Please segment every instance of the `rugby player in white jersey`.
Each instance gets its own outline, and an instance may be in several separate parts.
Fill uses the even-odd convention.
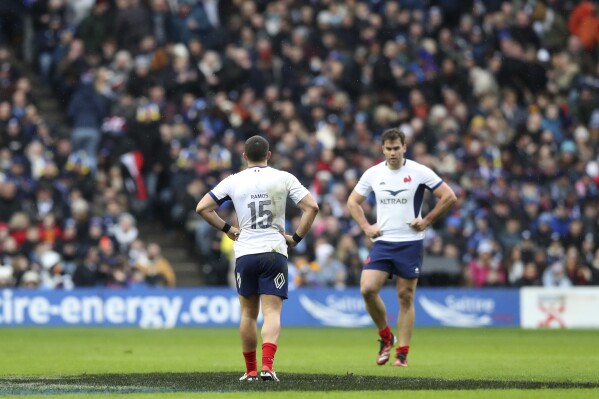
[[[380,341],[380,349],[377,358],[377,365],[383,365],[389,360],[391,348],[399,341],[394,366],[407,367],[407,356],[413,331],[415,315],[413,301],[418,278],[422,269],[423,253],[423,241],[426,228],[430,226],[456,203],[457,199],[452,189],[428,167],[404,158],[406,147],[405,133],[397,129],[387,129],[382,136],[382,150],[386,160],[370,168],[365,172],[350,195],[347,204],[352,216],[367,237],[371,238],[374,242],[361,274],[360,289],[368,311],[379,331]],[[379,294],[380,289],[391,275],[397,275],[396,285],[400,308],[398,318],[398,333],[397,337],[392,333],[387,320],[386,308]],[[370,224],[365,216],[362,204],[373,191],[376,199],[376,224]],[[435,206],[424,218],[420,214],[425,190],[430,190],[438,199]]]
[[[295,246],[308,233],[319,210],[317,203],[307,189],[292,174],[266,166],[271,154],[267,140],[260,136],[253,136],[246,141],[243,156],[249,167],[224,179],[199,201],[195,211],[214,227],[223,231],[234,243],[236,285],[241,306],[240,333],[243,353],[246,364],[246,372],[239,380],[246,381],[262,380],[269,381],[279,381],[272,367],[280,333],[280,318],[283,300],[287,298],[288,288],[287,248]],[[293,235],[285,234],[285,212],[287,196],[291,198],[303,212],[297,229]],[[227,200],[231,200],[237,214],[239,227],[229,225],[216,213],[216,209]],[[261,331],[262,343],[262,366],[259,376],[257,371],[256,350],[258,341],[257,321],[261,305],[264,321]]]

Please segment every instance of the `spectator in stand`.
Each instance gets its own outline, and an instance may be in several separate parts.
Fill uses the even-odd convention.
[[[40,257],[40,262],[43,268],[42,279],[41,285],[45,289],[60,289],[69,290],[74,287],[71,276],[64,271],[61,255],[56,252],[48,250],[43,252]]]
[[[130,245],[138,236],[139,232],[135,224],[136,222],[134,217],[131,214],[125,213],[119,216],[118,223],[113,229],[112,232],[117,245],[117,250],[121,253],[127,253]]]
[[[54,84],[61,95],[63,95],[66,101],[69,101],[73,93],[80,84],[83,74],[87,72],[89,68],[89,63],[85,56],[85,48],[83,42],[78,39],[70,40],[70,37],[65,38],[64,49],[65,55],[61,57],[56,66]]]
[[[84,245],[78,236],[77,227],[73,219],[67,219],[63,226],[61,237],[55,244],[54,249],[63,255],[65,271],[72,275],[76,269],[77,263],[84,254]]]
[[[117,10],[115,24],[115,36],[117,39],[119,47],[131,51],[136,51],[142,38],[152,34],[152,25],[150,11],[142,5],[140,0],[117,0]]]
[[[5,223],[9,221],[12,215],[22,210],[22,203],[17,196],[17,188],[16,184],[12,181],[8,180],[4,177],[4,181],[0,181],[0,221]]]
[[[563,264],[556,262],[548,267],[543,273],[542,279],[544,287],[568,287],[572,286],[572,283],[566,274]]]
[[[514,285],[518,280],[522,278],[525,271],[525,264],[522,258],[522,251],[520,246],[516,245],[511,248],[508,253],[505,260],[506,269],[508,274],[508,280],[510,284]]]
[[[572,11],[568,20],[568,28],[571,34],[579,37],[584,46],[588,49],[594,49],[599,41],[599,17],[597,14],[597,8],[596,4],[590,1],[581,1]]]
[[[175,287],[176,283],[176,276],[169,261],[162,256],[160,246],[155,243],[150,243],[147,248],[147,254],[136,261],[136,266],[145,276],[145,281],[148,286],[169,287]]]
[[[493,242],[487,241],[482,241],[477,248],[477,257],[468,264],[467,279],[474,287],[479,288],[488,285],[492,285],[505,282],[505,276],[503,271],[501,262],[497,258],[493,256]]]
[[[38,55],[39,70],[43,81],[46,85],[51,85],[51,80],[52,69],[54,66],[54,55],[57,51],[59,47],[61,39],[62,31],[64,27],[62,18],[58,15],[54,15],[50,20],[48,27],[45,30],[38,32],[38,37],[36,37],[36,51]]]
[[[28,289],[37,289],[39,286],[41,282],[41,277],[40,279],[39,273],[33,270],[28,270],[23,274],[19,287],[25,288]]]
[[[85,47],[89,51],[99,52],[104,41],[110,36],[114,36],[115,30],[115,19],[114,10],[111,9],[109,0],[95,0],[93,7],[90,11],[77,26],[76,36],[82,40]]]
[[[542,284],[538,271],[537,266],[532,262],[528,262],[524,267],[523,273],[521,277],[516,280],[513,284],[515,287],[536,286],[541,286]]]
[[[564,261],[565,261],[565,268],[566,274],[568,278],[572,283],[572,284],[577,286],[582,285],[588,285],[592,278],[592,274],[590,269],[581,261],[579,251],[575,246],[571,246],[567,249]]]
[[[97,93],[93,84],[93,75],[83,75],[80,87],[72,96],[67,112],[73,127],[72,139],[73,145],[73,151],[84,150],[90,162],[90,167],[93,172],[96,168],[96,156],[101,137],[100,132],[101,123],[106,114],[106,105],[104,99]]]
[[[13,93],[16,87],[16,83],[22,73],[19,70],[10,59],[11,54],[7,47],[0,46],[0,97],[3,101],[9,99]]]
[[[6,288],[14,286],[15,281],[14,283],[13,271],[12,267],[9,265],[0,265],[0,287],[2,288]]]
[[[339,289],[346,287],[347,274],[346,265],[335,258],[335,250],[333,246],[325,241],[321,241],[316,244],[315,253],[315,259],[318,266],[318,271],[316,275],[316,279],[319,286],[332,287]]]
[[[76,268],[73,275],[73,281],[76,287],[94,287],[100,284],[99,266],[100,260],[98,251],[96,247],[90,247],[87,252],[82,262]]]
[[[480,254],[481,243],[487,243],[494,240],[494,232],[489,228],[487,218],[482,214],[476,215],[475,221],[476,227],[474,232],[468,240],[468,253],[475,256],[477,252]],[[488,248],[488,246],[484,246],[483,248]]]

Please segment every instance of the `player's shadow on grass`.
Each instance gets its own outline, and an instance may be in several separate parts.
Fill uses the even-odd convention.
[[[160,373],[138,374],[104,374],[55,377],[10,377],[0,378],[0,395],[11,394],[35,394],[88,393],[179,392],[220,392],[243,391],[354,391],[377,390],[453,390],[498,389],[552,389],[599,388],[599,383],[585,382],[542,382],[536,381],[455,379],[370,376],[355,375],[349,372],[345,375],[307,374],[279,373],[280,383],[270,382],[238,382],[239,373]]]

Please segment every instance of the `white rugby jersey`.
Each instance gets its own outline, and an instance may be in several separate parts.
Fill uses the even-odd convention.
[[[277,252],[287,256],[287,245],[284,237],[281,233],[285,228],[285,214],[286,202],[288,195],[297,205],[309,192],[292,174],[266,166],[262,167],[256,166],[227,177],[208,193],[220,205],[228,200],[232,200],[238,218],[240,229],[240,234],[234,245],[235,258],[250,254],[270,252]]]
[[[377,209],[377,223],[383,234],[373,240],[397,242],[420,240],[424,239],[424,232],[417,232],[408,225],[413,219],[421,216],[421,211],[425,189],[433,191],[443,183],[442,179],[428,167],[413,161],[405,159],[403,165],[397,170],[390,170],[384,161],[368,169],[360,179],[355,188],[356,193],[366,197],[374,191]]]

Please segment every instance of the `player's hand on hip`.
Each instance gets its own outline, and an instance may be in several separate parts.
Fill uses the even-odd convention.
[[[290,247],[295,247],[297,244],[298,243],[294,240],[292,235],[282,233],[282,234],[284,237],[289,248]]]
[[[232,226],[228,232],[226,233],[229,238],[234,241],[236,241],[238,238],[240,234],[240,229],[236,227]]]
[[[297,244],[297,243],[293,238],[293,236],[289,234],[281,233],[285,239],[286,242],[288,247],[291,248],[295,247]]]
[[[364,230],[365,235],[370,238],[376,238],[382,236],[383,234],[377,224],[373,224],[366,227]]]
[[[429,224],[425,219],[417,218],[410,222],[410,227],[415,230],[419,232],[421,232],[425,230],[429,225]]]

